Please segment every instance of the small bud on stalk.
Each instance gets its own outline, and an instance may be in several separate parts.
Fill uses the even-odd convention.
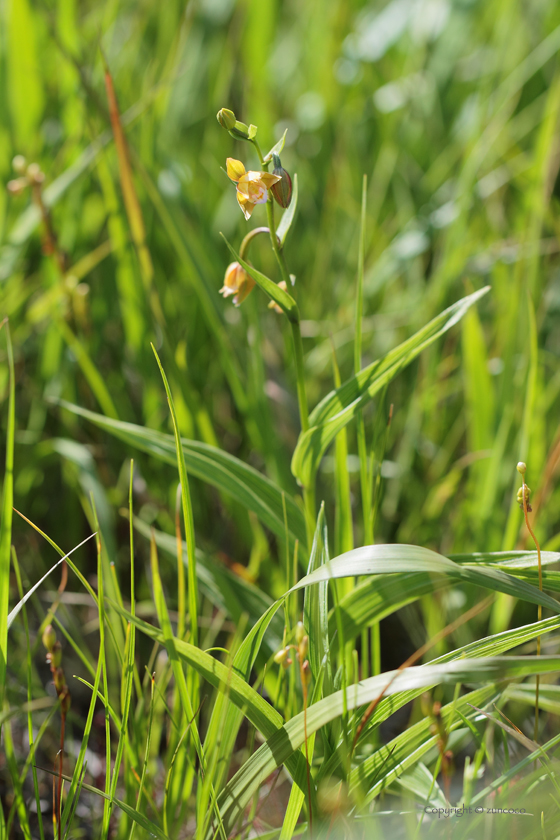
[[[233,111],[229,109],[223,108],[218,112],[217,117],[218,121],[222,127],[223,127],[227,130],[230,130],[234,128],[236,123],[236,117]]]
[[[530,504],[530,495],[531,491],[529,487],[525,483],[518,491],[517,496],[517,500],[521,508],[524,509],[524,501],[528,512],[532,512],[532,507]]]
[[[295,632],[295,636],[296,642],[299,646],[301,644],[306,634],[305,629],[303,622],[298,621]]]
[[[24,175],[26,170],[27,164],[25,157],[22,155],[16,155],[13,159],[12,166],[17,175]]]
[[[45,648],[50,652],[52,651],[57,640],[56,633],[54,629],[50,623],[45,629],[42,636],[42,642]]]
[[[287,208],[290,204],[292,193],[292,182],[289,174],[281,165],[280,157],[274,153],[273,158],[274,168],[272,173],[281,179],[276,183],[272,185],[271,190],[273,196],[277,203],[283,208]]]

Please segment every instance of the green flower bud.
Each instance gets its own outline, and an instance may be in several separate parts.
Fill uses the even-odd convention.
[[[303,622],[299,621],[296,627],[295,634],[296,644],[300,645],[304,638],[306,634],[305,629]]]
[[[302,667],[302,679],[306,687],[311,683],[312,676],[310,666],[308,660],[305,660]]]
[[[230,130],[234,128],[236,124],[236,117],[233,111],[229,110],[231,109],[221,108],[217,115],[217,119],[221,126],[228,130]]]
[[[27,163],[25,158],[21,155],[17,155],[13,158],[12,165],[15,172],[19,175],[24,175],[26,169]]]
[[[302,659],[305,657],[308,651],[309,643],[309,638],[306,634],[299,644],[298,649],[299,655]]]
[[[62,650],[60,642],[56,641],[51,650],[49,654],[50,663],[55,669],[60,667],[62,658]]]
[[[286,208],[289,206],[292,194],[292,182],[289,173],[281,166],[280,157],[274,153],[273,158],[274,167],[273,174],[280,177],[280,181],[277,182],[270,188],[274,198],[281,207]]]
[[[38,163],[31,163],[27,168],[27,176],[30,182],[36,184],[40,184],[45,180],[45,176],[40,167]]]
[[[282,649],[274,655],[274,662],[280,665],[284,665],[288,658],[288,649]]]
[[[521,508],[524,509],[524,501],[525,501],[528,512],[532,512],[532,508],[530,504],[530,496],[531,490],[525,483],[518,491],[517,496],[517,500]]]
[[[232,136],[237,139],[250,140],[249,127],[245,124],[236,120],[235,124],[229,131]]]
[[[521,461],[518,463],[516,468],[519,473],[523,476],[525,475],[526,471],[527,468],[525,463]]]
[[[42,636],[42,642],[44,646],[48,651],[52,651],[54,647],[57,640],[56,634],[54,629],[50,623],[45,629]]]

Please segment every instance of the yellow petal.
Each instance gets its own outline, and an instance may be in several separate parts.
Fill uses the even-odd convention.
[[[245,174],[245,168],[241,161],[231,158],[227,158],[226,165],[227,174],[230,179],[236,182]]]
[[[250,217],[255,206],[249,202],[248,197],[244,196],[237,190],[237,200],[240,207],[247,221]]]
[[[270,189],[271,186],[281,180],[281,176],[275,175],[271,173],[262,172],[261,175],[261,179],[260,179],[267,189]]]

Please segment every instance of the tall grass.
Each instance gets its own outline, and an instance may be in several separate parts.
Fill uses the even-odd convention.
[[[530,4],[437,0],[268,2],[221,0],[158,4],[7,1],[0,11],[0,176],[0,252],[0,379],[5,465],[0,536],[0,837],[162,837],[422,836],[555,837],[560,833],[557,767],[559,576],[559,411],[558,150],[560,15],[551,0]],[[288,210],[258,207],[246,223],[223,170],[230,156],[254,170],[287,129],[281,165],[293,175],[294,193]],[[248,230],[267,224],[281,237],[255,236],[248,255],[257,286],[239,308],[217,294]],[[73,702],[66,711],[40,642],[49,623],[62,644],[61,665]],[[258,146],[231,137],[214,119],[222,106],[258,128]],[[518,506],[515,464],[526,461],[533,513]],[[542,546],[542,567],[523,519],[526,514]],[[485,813],[488,808],[525,810],[522,814]],[[62,775],[59,771],[61,725],[65,739]]]

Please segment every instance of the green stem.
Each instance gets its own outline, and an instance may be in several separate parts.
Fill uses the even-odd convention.
[[[306,392],[303,356],[303,348],[299,317],[299,313],[296,321],[290,321],[293,339],[298,401],[301,429],[304,434],[309,429],[309,416]],[[282,248],[277,236],[274,215],[273,194],[269,191],[267,205],[267,219],[272,249],[277,260],[282,279],[285,283],[287,289],[291,294],[291,282]],[[314,529],[315,517],[315,496],[314,487],[303,487],[303,492],[306,515],[307,531],[309,546],[311,546]],[[257,140],[253,139],[253,144],[256,150],[262,167],[267,168]]]

